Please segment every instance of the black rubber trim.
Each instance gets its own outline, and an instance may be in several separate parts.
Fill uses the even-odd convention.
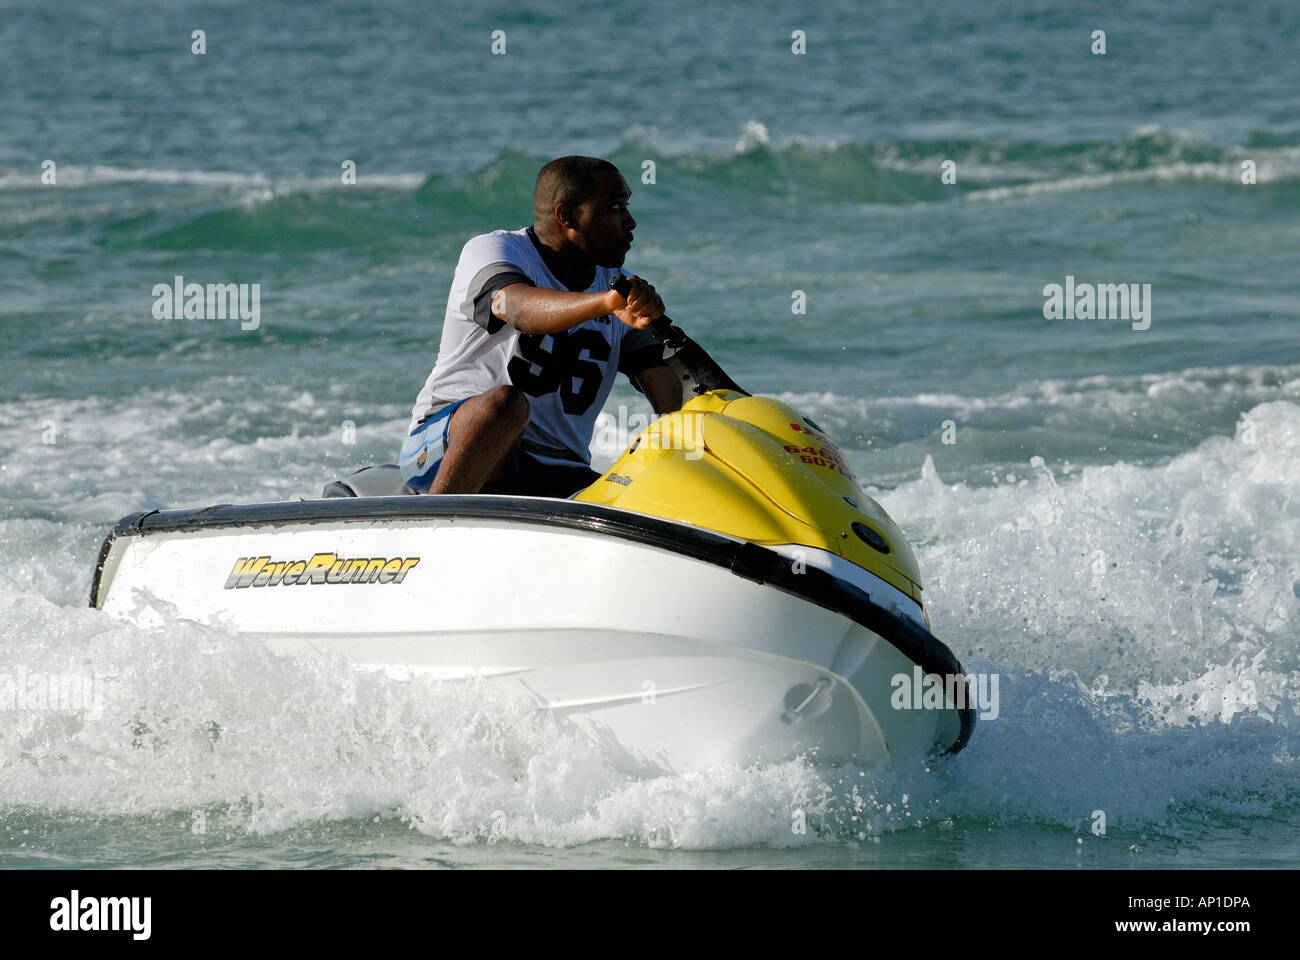
[[[116,538],[162,532],[181,532],[260,525],[272,527],[319,521],[341,522],[413,518],[454,518],[504,520],[578,529],[639,542],[727,568],[739,577],[771,586],[852,619],[889,642],[928,675],[955,676],[965,672],[951,650],[920,624],[873,601],[867,592],[806,564],[798,574],[789,559],[773,550],[697,527],[585,502],[524,497],[440,495],[326,499],[244,505],[218,505],[200,509],[143,512],[124,517],[103,542],[92,583],[90,605],[98,608],[104,566]],[[967,743],[974,730],[976,714],[969,704],[959,709],[960,733],[946,753],[956,753]]]

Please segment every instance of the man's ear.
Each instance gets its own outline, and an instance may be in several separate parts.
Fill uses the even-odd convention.
[[[554,215],[557,223],[563,228],[568,229],[572,229],[576,228],[576,210],[567,204],[560,203],[555,206]]]

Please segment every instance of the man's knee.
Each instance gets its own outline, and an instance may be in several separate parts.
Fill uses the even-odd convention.
[[[504,385],[492,389],[481,395],[489,414],[493,420],[516,427],[520,430],[524,429],[529,421],[531,410],[527,395],[515,385]]]

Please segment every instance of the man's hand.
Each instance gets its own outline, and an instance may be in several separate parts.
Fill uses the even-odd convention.
[[[644,329],[654,320],[664,315],[665,307],[653,286],[634,275],[626,277],[630,287],[626,299],[612,288],[608,294],[611,306],[610,312],[627,325],[635,329]]]

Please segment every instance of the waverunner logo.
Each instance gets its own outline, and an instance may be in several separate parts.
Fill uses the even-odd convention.
[[[301,584],[390,583],[401,583],[407,575],[420,561],[419,557],[401,558],[341,558],[333,553],[317,553],[307,560],[273,562],[270,556],[256,557],[242,557],[237,560],[225,584],[225,589]]]

